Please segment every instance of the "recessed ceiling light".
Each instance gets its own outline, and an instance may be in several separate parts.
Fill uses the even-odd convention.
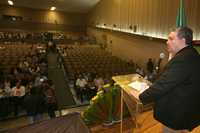
[[[57,8],[55,7],[51,7],[50,10],[53,11]]]
[[[13,1],[9,0],[8,1],[9,6],[10,5],[14,5]]]

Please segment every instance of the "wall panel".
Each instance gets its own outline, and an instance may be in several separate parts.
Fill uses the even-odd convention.
[[[137,27],[137,32],[141,34],[159,37],[164,37],[166,38],[169,32],[172,28],[175,28],[176,20],[179,4],[179,0],[103,0],[99,3],[98,8],[95,8],[89,13],[94,14],[94,11],[96,16],[97,17],[91,17],[94,19],[99,17],[100,15],[101,19],[100,20],[96,19],[96,21],[100,21],[98,23],[102,20],[107,23],[110,23],[107,25],[109,25],[114,22],[120,24],[121,29],[129,29],[130,24],[131,25],[136,25]],[[200,33],[199,25],[200,17],[197,16],[198,12],[200,12],[200,2],[197,0],[185,0],[185,8],[187,16],[188,25],[193,29],[194,29],[194,35],[195,39],[199,39],[200,41],[199,31]],[[116,11],[117,9],[120,15],[117,15]],[[112,12],[114,8],[115,12]],[[115,3],[120,3],[118,4],[120,5],[116,4]],[[104,12],[106,11],[107,13]]]
[[[13,7],[2,5],[0,5],[0,15],[19,16],[23,18],[23,20],[21,21],[13,22],[15,21],[11,22],[5,23],[7,22],[2,22],[5,20],[1,20],[1,23],[1,24],[5,24],[4,25],[0,25],[0,29],[2,26],[2,28],[9,27],[9,23],[13,23],[12,24],[10,28],[25,29],[25,28],[34,30],[34,26],[37,25],[38,28],[42,30],[43,29],[48,30],[48,27],[50,28],[49,31],[50,30],[54,29],[55,31],[57,26],[58,28],[58,30],[73,29],[75,27],[76,29],[74,30],[78,30],[79,27],[82,31],[86,25],[86,21],[84,20],[86,15],[87,14],[73,13],[69,13],[52,11],[44,10],[40,10],[25,8]],[[24,24],[27,26],[20,26]],[[46,24],[47,26],[43,26]]]
[[[164,60],[161,65],[163,66],[167,62],[167,54],[165,48],[165,42],[156,40],[150,40],[147,38],[143,38],[118,32],[113,32],[99,29],[89,28],[87,30],[88,35],[91,35],[96,36],[97,40],[98,43],[102,42],[102,35],[108,36],[107,37],[107,48],[106,50],[110,52],[115,56],[116,56],[124,60],[128,61],[132,60],[139,65],[144,68],[146,67],[145,65],[148,59],[149,58],[153,58],[154,61],[157,62],[159,58],[159,54],[163,51],[166,55],[165,59]]]

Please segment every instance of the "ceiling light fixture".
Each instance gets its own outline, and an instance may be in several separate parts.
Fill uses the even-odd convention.
[[[13,1],[9,0],[8,1],[9,6],[10,5],[14,5]]]
[[[51,7],[50,10],[53,11],[57,8],[55,7]]]

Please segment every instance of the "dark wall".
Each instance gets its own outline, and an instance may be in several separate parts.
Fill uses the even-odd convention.
[[[11,29],[29,30],[40,31],[79,31],[84,32],[86,23],[84,17],[86,19],[85,14],[77,13],[70,13],[54,11],[45,10],[37,9],[39,10],[34,9],[17,7],[8,6],[4,5],[0,5],[0,30]],[[19,17],[22,19],[13,21],[12,19],[10,20],[5,20],[3,16],[14,16]]]

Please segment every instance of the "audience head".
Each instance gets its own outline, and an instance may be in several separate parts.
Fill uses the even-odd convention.
[[[21,81],[19,81],[21,80],[17,81],[16,86],[17,88],[21,86]]]

